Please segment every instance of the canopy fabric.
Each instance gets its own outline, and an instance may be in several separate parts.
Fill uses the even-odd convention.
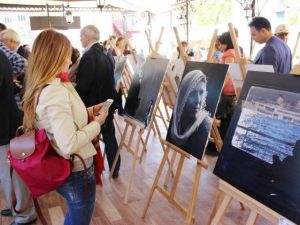
[[[105,4],[108,5],[108,4],[113,6],[122,8],[126,10],[139,11],[149,11],[153,13],[158,13],[167,11],[171,10],[172,6],[176,3],[176,0],[150,0],[152,1],[146,0],[105,0]],[[45,4],[54,5],[59,5],[63,4],[67,5],[69,1],[69,3],[71,7],[97,7],[96,0],[68,0],[70,1],[62,0],[18,0],[17,3],[13,3],[13,4],[20,5],[47,5]],[[13,1],[7,0],[0,0],[0,4],[12,4],[12,2]]]

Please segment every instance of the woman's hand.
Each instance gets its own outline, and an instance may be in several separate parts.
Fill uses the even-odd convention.
[[[94,120],[100,124],[101,125],[103,125],[108,115],[108,112],[104,112],[104,113],[99,114],[101,115],[95,116]]]
[[[104,102],[101,103],[93,106],[93,115],[96,116],[97,116],[100,110],[104,104]]]

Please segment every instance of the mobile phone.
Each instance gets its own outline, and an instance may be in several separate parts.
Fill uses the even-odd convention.
[[[98,113],[99,116],[101,114],[108,111],[109,109],[109,108],[113,102],[115,100],[109,99],[107,99],[104,103],[104,104]]]

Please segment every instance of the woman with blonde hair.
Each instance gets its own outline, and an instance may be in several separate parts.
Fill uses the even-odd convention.
[[[70,158],[70,154],[77,153],[84,159],[87,169],[89,190],[87,192],[84,187],[84,169],[82,164],[79,159],[75,158],[73,165],[72,172],[66,182],[57,189],[58,193],[63,196],[66,201],[68,207],[64,224],[67,225],[86,225],[90,223],[95,203],[95,196],[96,184],[93,163],[93,156],[97,153],[91,141],[99,134],[102,125],[107,117],[107,113],[97,115],[103,104],[96,105],[87,109],[69,80],[67,72],[69,67],[72,48],[68,39],[62,34],[50,29],[40,33],[34,42],[28,64],[26,79],[26,89],[23,101],[24,116],[23,125],[26,130],[30,130],[36,128],[41,129],[45,129],[48,137],[57,153],[65,158]],[[88,122],[88,116],[95,118],[92,122]]]

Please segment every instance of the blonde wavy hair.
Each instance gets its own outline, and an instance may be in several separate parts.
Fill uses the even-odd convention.
[[[23,126],[25,130],[30,130],[34,128],[35,112],[35,102],[38,95],[42,89],[46,84],[54,79],[58,74],[62,72],[67,59],[71,57],[72,48],[70,42],[66,36],[51,29],[48,29],[43,31],[38,35],[33,44],[32,51],[29,58],[28,63],[28,67],[26,73],[26,84],[25,93],[23,99],[23,109],[24,111]]]

